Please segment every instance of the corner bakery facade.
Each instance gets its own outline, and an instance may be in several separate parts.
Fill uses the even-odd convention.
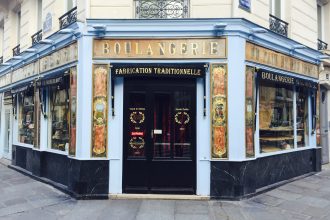
[[[16,69],[6,72],[1,77],[2,104],[1,125],[5,126],[6,109],[10,109],[11,143],[12,167],[33,176],[47,178],[49,182],[79,198],[102,198],[118,194],[184,194],[235,199],[256,193],[260,189],[308,173],[321,171],[319,140],[318,93],[318,52],[310,49],[305,53],[296,53],[277,48],[275,38],[281,38],[289,47],[298,43],[271,33],[258,37],[243,33],[256,25],[245,20],[235,19],[226,19],[227,27],[233,27],[236,31],[215,30],[213,26],[218,20],[174,20],[177,26],[186,27],[185,31],[164,25],[166,21],[154,21],[132,20],[123,30],[112,20],[87,20],[88,29],[75,31],[87,31],[72,42],[70,37],[63,47]],[[100,23],[106,26],[103,32],[92,27]],[[142,26],[138,33],[133,30],[136,23]],[[1,139],[7,137],[2,128]],[[195,31],[195,24],[201,29]],[[152,37],[150,31],[156,33]]]

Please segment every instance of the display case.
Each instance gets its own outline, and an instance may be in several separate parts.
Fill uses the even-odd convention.
[[[34,93],[33,89],[30,89],[27,91],[22,92],[19,96],[19,115],[18,119],[19,129],[19,142],[22,143],[34,145]]]
[[[293,115],[293,92],[291,87],[276,84],[272,83],[261,82],[260,90],[259,121],[259,129],[260,151],[262,153],[274,152],[274,151],[294,149],[294,138]]]
[[[53,87],[50,87],[50,107],[51,111],[50,113],[51,123],[50,128],[51,126],[51,148],[63,151],[65,151],[68,149],[69,141],[69,95],[68,97],[69,92],[67,87],[63,86],[57,86]]]

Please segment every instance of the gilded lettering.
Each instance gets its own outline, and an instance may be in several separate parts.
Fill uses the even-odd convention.
[[[218,42],[211,42],[210,45],[210,54],[212,55],[216,55],[218,52]]]
[[[126,42],[125,45],[125,54],[130,54],[131,52],[131,42]]]
[[[153,53],[152,47],[149,43],[147,51],[147,55],[152,56],[153,54]]]
[[[165,44],[163,42],[159,42],[161,43],[158,43],[160,51],[159,49],[160,56],[161,55],[165,55],[166,54],[165,51]]]
[[[121,47],[119,42],[116,42],[114,45],[114,51],[116,55],[119,55],[120,53]]]
[[[174,43],[170,43],[169,45],[169,49],[170,55],[174,55],[176,52],[176,45]]]
[[[109,54],[110,52],[110,48],[109,43],[105,42],[103,45],[103,54]]]
[[[185,43],[181,43],[181,55],[186,55],[187,53],[187,44]]]
[[[198,54],[197,49],[198,51],[198,44],[196,43],[191,43],[192,52],[193,53],[191,54],[196,56]]]

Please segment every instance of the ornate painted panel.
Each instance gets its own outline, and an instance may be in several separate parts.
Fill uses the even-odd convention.
[[[69,130],[70,134],[69,151],[69,155],[74,156],[76,155],[76,119],[77,99],[77,69],[78,68],[74,67],[70,69],[70,97],[69,95],[70,101],[70,128]]]
[[[107,157],[107,125],[108,105],[107,100],[108,102],[108,75],[109,65],[105,64],[94,64],[93,67],[93,81],[92,112],[93,116],[92,117],[92,157]]]
[[[211,85],[211,140],[211,146],[212,158],[228,158],[228,139],[227,116],[227,66],[224,64],[217,64],[215,63],[211,65],[211,76],[210,74],[211,81],[210,85]]]
[[[255,114],[255,105],[254,82],[254,75],[255,71],[254,67],[247,66],[246,68],[245,77],[245,139],[246,153],[246,157],[253,157],[255,153],[254,152],[254,135],[255,117],[254,112]]]

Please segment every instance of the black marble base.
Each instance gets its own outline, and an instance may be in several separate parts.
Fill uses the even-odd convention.
[[[79,199],[107,199],[109,190],[109,160],[78,160],[69,158],[65,155],[42,151],[38,151],[33,149],[14,145],[13,148],[13,161],[12,159],[13,168],[17,167],[22,168],[20,171],[32,176],[42,181],[52,185],[62,190]]]
[[[252,195],[262,188],[266,188],[282,181],[285,181],[309,173],[321,171],[321,149],[317,148],[318,149],[311,149],[294,152],[259,158],[254,160],[238,162],[224,161],[211,161],[211,198],[238,199]]]

